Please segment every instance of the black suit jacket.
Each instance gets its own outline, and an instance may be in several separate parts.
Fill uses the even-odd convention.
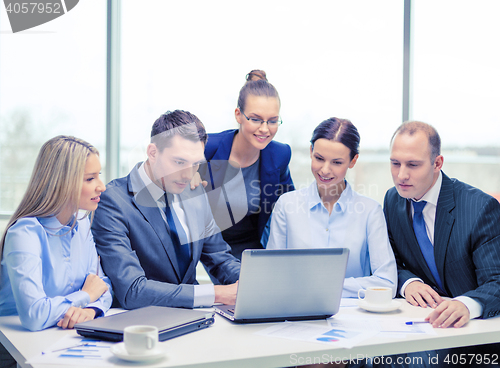
[[[268,221],[275,203],[281,194],[295,189],[290,174],[288,166],[291,158],[291,149],[289,145],[275,141],[271,141],[260,153],[260,166],[259,170],[260,188],[260,209],[258,221],[258,236],[261,237]],[[232,147],[234,137],[238,132],[238,130],[227,130],[220,133],[210,134],[205,149],[205,156],[208,161],[213,161],[210,171],[208,165],[200,169],[200,173],[203,179],[208,181],[209,184],[206,189],[209,194],[212,189],[220,188],[224,178],[225,171]]]
[[[444,295],[454,297],[462,295],[473,298],[483,305],[482,318],[494,317],[500,313],[500,202],[478,189],[454,179],[451,179],[444,174],[436,211],[434,242],[434,253],[437,267],[444,289]],[[425,283],[437,290],[437,285],[421,252],[413,230],[410,206],[410,201],[400,196],[394,186],[385,194],[384,207],[390,241],[394,251],[398,267],[398,289],[409,279],[417,277],[422,279]]]

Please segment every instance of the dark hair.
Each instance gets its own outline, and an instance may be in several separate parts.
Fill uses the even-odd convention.
[[[244,110],[247,97],[250,95],[258,96],[275,97],[280,102],[279,94],[274,86],[268,82],[265,71],[261,70],[253,70],[245,76],[247,81],[241,89],[239,93],[238,104],[238,108],[242,111]]]
[[[434,162],[435,158],[440,155],[441,151],[441,140],[439,135],[437,131],[434,127],[429,124],[423,122],[417,121],[408,121],[402,123],[397,129],[393,135],[391,139],[391,146],[394,139],[397,134],[403,134],[405,133],[411,136],[415,134],[416,132],[421,131],[427,135],[431,152],[431,163]]]
[[[359,148],[360,136],[356,127],[348,120],[334,117],[324,121],[317,126],[314,131],[310,142],[313,147],[317,140],[322,138],[339,142],[343,144],[350,149],[350,159],[352,160],[359,152]]]
[[[179,135],[186,139],[195,142],[202,141],[205,145],[208,137],[204,126],[200,120],[195,115],[183,110],[175,110],[174,112],[168,111],[160,116],[153,124],[151,132],[151,143],[154,143],[158,148],[160,152],[169,145],[171,140],[175,135]]]

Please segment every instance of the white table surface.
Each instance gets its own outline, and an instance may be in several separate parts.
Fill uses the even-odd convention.
[[[474,345],[496,342],[500,341],[500,317],[484,320],[473,320],[461,328],[436,329],[437,335],[423,334],[419,336],[407,334],[405,339],[389,338],[381,338],[365,340],[361,344],[350,349],[331,347],[330,345],[256,335],[254,332],[260,331],[272,324],[251,324],[241,325],[232,323],[220,316],[216,315],[216,323],[212,327],[166,341],[159,344],[160,348],[167,350],[166,358],[156,363],[147,363],[147,367],[279,367],[294,365],[298,362],[314,361],[314,357],[321,360],[326,359],[368,357],[427,350]],[[24,362],[30,358],[36,356],[66,335],[76,335],[75,330],[63,330],[57,327],[38,332],[29,332],[22,327],[17,316],[0,317],[0,341],[16,359],[20,367],[32,367]],[[341,308],[339,315],[347,314],[363,316],[392,317],[407,317],[409,320],[426,317],[431,310],[412,306],[401,299],[401,309],[387,313],[370,313],[356,307]],[[139,365],[120,361],[117,366],[137,366]],[[307,321],[307,323],[326,325],[326,321]],[[36,364],[33,368],[48,368],[48,366]]]

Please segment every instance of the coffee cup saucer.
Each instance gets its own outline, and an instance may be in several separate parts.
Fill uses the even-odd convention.
[[[110,349],[113,354],[117,357],[123,360],[129,361],[142,362],[156,360],[161,358],[165,356],[165,351],[156,348],[144,354],[136,355],[132,355],[128,353],[125,347],[125,343],[121,342],[114,345]]]
[[[361,308],[371,312],[388,312],[393,311],[397,309],[401,306],[401,302],[395,300],[391,300],[391,302],[387,304],[375,304],[369,303],[363,300],[358,300],[358,306]]]

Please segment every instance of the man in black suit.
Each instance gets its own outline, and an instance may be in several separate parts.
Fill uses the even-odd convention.
[[[462,327],[472,318],[489,318],[500,314],[500,202],[478,189],[447,176],[442,171],[443,157],[440,153],[440,138],[436,130],[428,124],[413,121],[404,123],[393,134],[390,154],[391,170],[395,186],[385,194],[384,208],[390,239],[398,264],[398,291],[412,305],[433,308],[426,319],[436,328]],[[473,352],[484,351],[500,352],[500,344],[473,348]]]

